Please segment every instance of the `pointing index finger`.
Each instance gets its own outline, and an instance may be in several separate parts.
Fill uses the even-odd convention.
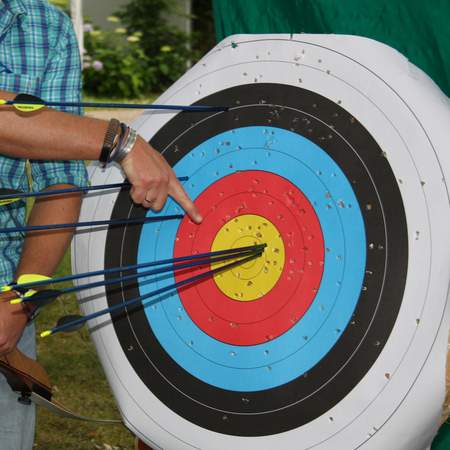
[[[200,224],[203,219],[196,205],[192,201],[189,197],[180,183],[175,177],[173,177],[170,184],[169,193],[174,200],[179,204],[188,215],[195,223]]]

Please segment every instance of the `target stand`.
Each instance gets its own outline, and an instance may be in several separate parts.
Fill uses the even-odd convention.
[[[74,271],[96,270],[255,244],[267,243],[263,256],[212,278],[171,292],[144,305],[91,323],[91,335],[127,427],[153,449],[175,450],[374,449],[423,450],[429,446],[438,426],[445,390],[445,363],[448,327],[449,229],[449,101],[430,80],[396,51],[374,41],[354,36],[299,35],[237,35],[224,40],[181,78],[157,102],[162,103],[230,106],[229,112],[203,113],[145,112],[134,124],[139,133],[164,155],[178,176],[190,177],[183,185],[205,218],[200,226],[184,220],[148,223],[77,234],[73,248]],[[121,303],[199,273],[196,269],[180,273],[140,279],[139,283],[94,289],[82,295],[85,314]],[[132,203],[127,190],[99,195],[88,195],[83,203],[82,220],[92,220],[159,216]],[[91,169],[92,184],[120,182],[123,176],[118,168],[104,171],[97,167]],[[180,214],[181,208],[171,199],[160,214]]]

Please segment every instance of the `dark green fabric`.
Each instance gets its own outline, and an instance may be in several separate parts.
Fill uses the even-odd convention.
[[[449,450],[450,448],[450,422],[448,423],[444,423],[441,427],[437,436],[434,440],[432,445],[431,450]]]
[[[349,34],[369,37],[396,48],[430,76],[449,97],[450,95],[450,0],[230,0],[213,0],[215,22],[217,39],[221,40],[229,35],[243,33],[326,33]]]

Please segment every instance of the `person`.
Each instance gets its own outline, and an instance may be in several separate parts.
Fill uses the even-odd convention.
[[[72,33],[70,19],[42,1],[4,0],[0,2],[0,89],[37,95],[56,101],[80,101],[81,73],[78,48]],[[40,273],[51,276],[59,263],[72,237],[72,229],[61,233],[30,234],[25,238],[20,234],[0,237],[0,282],[4,285],[24,273]],[[25,191],[30,189],[38,191],[85,185],[87,180],[84,164],[80,161],[44,161],[36,154],[29,162],[3,150],[9,148],[8,140],[2,140],[0,155],[0,186]],[[5,378],[0,376],[0,448],[11,450],[32,450],[34,438],[35,409],[33,405],[18,402],[18,395],[12,391]],[[28,323],[26,311],[3,301],[0,305],[0,354],[8,353],[16,346],[29,357],[36,358],[35,330],[32,322]],[[82,200],[78,194],[63,198],[43,199],[36,201],[29,217],[29,225],[77,221]],[[26,222],[26,202],[18,202],[7,206],[0,207],[0,227],[19,226]],[[9,111],[0,111],[0,129],[9,127]],[[22,125],[17,131],[24,135],[28,132],[27,127]],[[65,109],[79,115],[79,108]],[[7,300],[10,294],[2,294],[3,299]],[[28,174],[32,180],[30,186]]]
[[[72,160],[98,160],[100,155],[103,141],[108,128],[108,123],[102,120],[77,116],[60,112],[50,108],[46,108],[33,113],[20,113],[12,107],[1,107],[0,112],[0,154],[16,158]],[[130,194],[134,202],[157,211],[161,209],[169,195],[177,201],[194,222],[200,223],[202,218],[197,208],[185,192],[171,168],[160,153],[142,138],[138,136],[133,148],[121,162],[124,172],[132,186]],[[15,98],[14,94],[0,90],[0,98],[10,100]]]
[[[2,106],[0,110],[0,186],[22,190],[29,190],[26,166],[26,160],[30,160],[32,190],[43,190],[86,185],[87,181],[82,160],[95,160],[106,156],[106,162],[112,161],[113,153],[121,157],[120,163],[132,186],[130,193],[134,202],[159,211],[170,194],[196,223],[202,220],[198,211],[183,189],[172,170],[162,156],[139,136],[133,137],[131,130],[123,126],[117,127],[112,143],[105,146],[107,134],[111,134],[111,123],[74,115],[78,110],[57,111],[47,108],[31,113],[20,113],[12,107]],[[77,44],[69,18],[43,0],[0,0],[0,99],[14,99],[18,93],[32,94],[50,101],[79,101],[80,89],[80,64]],[[25,273],[53,274],[69,243],[72,235],[70,230],[66,232],[29,234],[24,238],[20,235],[0,239],[0,283],[5,284]],[[34,439],[34,406],[19,403],[4,378],[0,376],[0,447],[10,450],[31,450]],[[0,356],[7,354],[17,347],[30,357],[35,357],[34,329],[26,311],[19,305],[11,305],[6,300],[0,303]],[[37,200],[27,223],[31,225],[65,222],[77,222],[81,199],[76,195]],[[23,201],[0,207],[0,223],[2,227],[23,225],[26,220],[26,209]],[[8,300],[8,293],[0,295]]]

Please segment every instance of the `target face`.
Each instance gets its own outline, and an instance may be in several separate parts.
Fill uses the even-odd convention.
[[[183,186],[205,218],[199,226],[185,219],[110,228],[104,235],[103,263],[108,268],[263,243],[267,246],[259,258],[189,286],[174,290],[145,304],[113,315],[108,334],[124,357],[123,362],[142,392],[151,393],[152,408],[139,404],[147,414],[160,415],[156,422],[166,430],[149,433],[135,425],[130,426],[152,445],[167,445],[178,448],[227,448],[230,442],[250,448],[268,448],[277,441],[279,448],[290,448],[301,432],[308,434],[311,446],[340,433],[350,448],[357,448],[342,431],[363,412],[357,401],[349,400],[364,379],[369,379],[398,323],[407,287],[411,234],[400,184],[385,149],[358,117],[322,91],[284,82],[264,82],[266,71],[255,83],[242,82],[201,96],[191,104],[230,106],[228,113],[180,113],[156,126],[149,142],[163,154],[178,176],[188,176]],[[106,289],[104,300],[110,307],[209,270],[208,265],[163,276],[140,278],[139,282]],[[133,204],[126,189],[109,200],[110,219],[180,214],[180,208],[171,198],[159,215]],[[332,412],[347,402],[354,402],[338,430],[332,428],[337,417]],[[372,387],[377,397],[392,376],[386,368]],[[168,431],[175,416],[179,431]],[[174,433],[183,435],[171,445]],[[313,428],[321,424],[322,434]]]

